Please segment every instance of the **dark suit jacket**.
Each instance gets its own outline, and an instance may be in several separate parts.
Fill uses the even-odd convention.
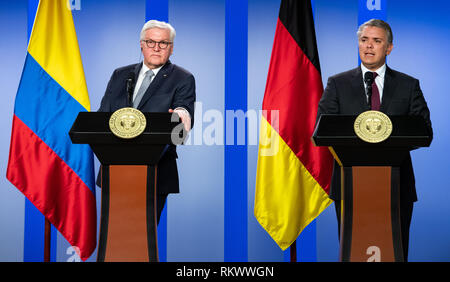
[[[322,114],[332,114],[357,115],[370,109],[367,102],[364,86],[361,68],[356,68],[330,77],[319,104],[317,118]],[[388,115],[419,115],[425,117],[431,136],[432,132],[429,109],[424,98],[417,79],[387,67],[386,70],[380,111]],[[417,199],[414,174],[410,154],[400,167],[400,195],[401,201],[415,202]],[[331,186],[330,198],[336,201],[340,201],[340,172],[339,165],[335,161]]]
[[[193,127],[194,117],[194,104],[196,96],[195,91],[195,81],[193,75],[186,70],[168,61],[161,69],[151,83],[139,104],[138,109],[143,112],[168,112],[169,109],[174,109],[178,107],[183,107],[190,113]],[[126,81],[132,72],[135,76],[135,82],[137,78],[143,62],[116,69],[113,73],[108,84],[98,112],[112,112],[121,108],[129,106]],[[176,160],[177,156],[175,145],[170,145],[158,164],[157,179],[158,194],[179,193],[179,184]]]

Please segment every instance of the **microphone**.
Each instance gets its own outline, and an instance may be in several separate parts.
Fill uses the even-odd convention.
[[[371,104],[372,88],[372,84],[374,80],[373,73],[374,72],[368,71],[367,71],[364,76],[364,80],[367,86],[368,104],[370,109],[372,107]]]
[[[134,72],[130,72],[126,80],[126,85],[128,97],[128,101],[130,106],[132,106],[133,99],[133,95],[135,84],[135,74]]]

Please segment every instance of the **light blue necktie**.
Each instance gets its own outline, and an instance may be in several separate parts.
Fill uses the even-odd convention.
[[[144,95],[148,88],[151,82],[151,80],[154,75],[153,71],[149,69],[150,70],[146,71],[144,78],[141,85],[133,102],[133,107],[136,108],[137,108]]]

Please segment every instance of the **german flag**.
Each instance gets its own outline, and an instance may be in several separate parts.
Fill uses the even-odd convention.
[[[282,0],[276,30],[262,108],[263,112],[261,123],[260,140],[258,156],[254,213],[257,220],[283,251],[290,246],[306,226],[318,216],[332,202],[328,197],[333,165],[333,159],[327,148],[314,146],[311,141],[319,102],[323,91],[311,4],[310,0]]]

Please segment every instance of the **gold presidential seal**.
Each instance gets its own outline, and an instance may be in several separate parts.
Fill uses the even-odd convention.
[[[354,123],[354,130],[357,136],[361,139],[367,142],[372,143],[377,143],[381,142],[385,140],[389,137],[392,132],[392,123],[389,117],[385,114],[381,112],[377,111],[370,110],[362,113],[357,117]]]
[[[129,139],[134,138],[138,136],[145,130],[146,126],[146,120],[144,114],[140,111],[134,108],[126,107],[127,108],[122,108],[114,112],[111,116],[109,123],[110,128],[113,134],[120,138]]]

